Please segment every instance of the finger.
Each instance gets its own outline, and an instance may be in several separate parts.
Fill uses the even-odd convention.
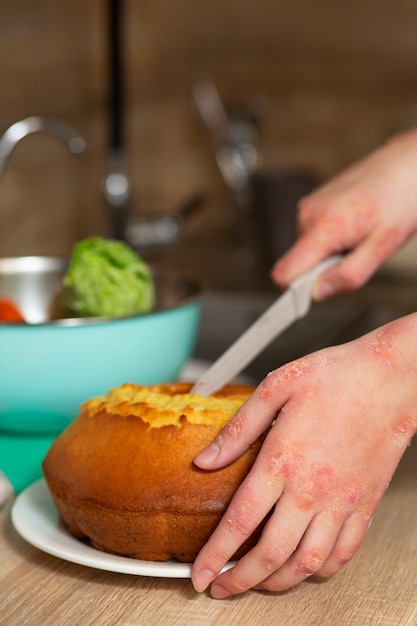
[[[315,574],[321,569],[331,553],[337,540],[340,529],[340,523],[335,520],[332,515],[327,512],[323,512],[316,515],[311,521],[302,539],[297,548],[281,567],[262,581],[256,588],[272,591],[281,591],[291,588],[305,579]]]
[[[342,567],[352,559],[362,542],[369,526],[369,520],[364,518],[363,513],[357,513],[352,515],[344,522],[333,548],[327,559],[316,573],[322,577],[330,577],[337,573]]]
[[[314,228],[299,237],[290,250],[277,261],[273,266],[270,272],[271,279],[280,287],[283,289],[287,288],[291,282],[300,275],[311,269],[320,262],[332,254],[341,251],[337,246],[333,246],[331,241],[330,243],[327,238],[321,236],[319,229]]]
[[[225,514],[210,538],[197,557],[193,569],[193,581],[197,590],[205,589],[208,585],[218,574],[227,562],[266,517],[280,497],[285,482],[293,472],[303,454],[302,450],[297,442],[283,441],[280,432],[278,420],[267,436],[251,470],[236,492]],[[260,384],[259,391],[265,398],[266,402],[270,401],[271,394],[267,384]],[[281,384],[276,380],[278,374],[274,371],[272,386]],[[282,375],[282,379],[290,386],[289,376]],[[309,507],[304,507],[305,515],[312,515],[309,511]]]
[[[256,546],[250,551],[232,568],[218,576],[214,581],[211,588],[211,595],[219,599],[231,595],[241,593],[260,584],[283,566],[297,547],[311,521],[313,513],[310,509],[300,510],[293,496],[285,493],[279,500],[271,517],[268,521]]]
[[[194,462],[197,466],[203,469],[217,469],[228,464],[237,458],[244,452],[261,436],[276,418],[277,414],[288,398],[289,388],[275,386],[273,397],[263,392],[263,383],[261,383],[254,392],[239,409],[209,446],[202,451],[195,457]]]
[[[226,564],[253,532],[264,520],[281,495],[283,487],[283,480],[268,481],[267,477],[262,477],[252,470],[236,492],[226,512],[215,530],[196,558],[192,570],[192,581],[197,591],[203,591],[216,577]],[[259,489],[259,485],[267,485],[267,491]]]
[[[325,258],[326,254],[316,247],[310,232],[297,240],[287,253],[282,256],[272,267],[270,273],[271,279],[282,289],[286,289],[290,284],[296,278],[313,267],[318,263]]]
[[[342,261],[322,274],[313,286],[312,295],[315,300],[322,300],[336,293],[346,292],[355,290],[364,285],[380,266],[400,244],[400,234],[396,232],[391,232],[391,234],[375,232],[350,252],[343,257]]]

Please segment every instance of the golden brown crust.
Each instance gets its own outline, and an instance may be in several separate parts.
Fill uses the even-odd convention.
[[[166,560],[174,557],[183,561],[192,561],[216,526],[238,486],[251,467],[259,447],[260,441],[227,468],[207,473],[194,465],[193,459],[215,436],[235,411],[235,399],[239,407],[252,391],[252,387],[228,386],[215,396],[222,402],[210,405],[210,400],[190,395],[190,383],[174,383],[145,388],[129,385],[112,390],[106,397],[92,400],[84,404],[78,417],[54,442],[43,462],[44,475],[59,512],[71,533],[90,540],[95,547],[110,552],[147,560]],[[169,398],[156,399],[162,405],[155,409],[143,402],[133,402],[125,398],[149,392],[173,397],[175,409],[166,409]],[[154,426],[151,418],[154,413],[156,425],[161,411],[169,424]]]

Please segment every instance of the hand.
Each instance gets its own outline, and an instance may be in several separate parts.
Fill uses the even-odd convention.
[[[322,350],[288,364],[270,373],[212,443],[194,461],[200,468],[211,470],[225,466],[235,459],[266,430],[270,429],[253,467],[241,485],[218,526],[197,557],[192,570],[192,581],[197,591],[203,591],[210,583],[212,597],[222,598],[254,588],[274,591],[287,589],[313,574],[325,577],[333,575],[354,555],[365,534],[370,520],[405,450],[417,428],[417,373],[410,364],[416,361],[411,354],[417,354],[417,314],[412,314],[347,344]],[[270,517],[257,544],[231,570],[218,574],[245,540],[270,513]]]
[[[300,202],[298,220],[299,238],[293,246],[274,266],[271,272],[272,279],[284,289],[295,278],[331,254],[348,251],[342,262],[322,275],[314,287],[313,296],[316,300],[324,299],[338,292],[353,290],[363,285],[382,263],[400,247],[417,229],[417,185],[416,180],[417,158],[417,131],[412,131],[396,137],[366,158],[354,165]]]

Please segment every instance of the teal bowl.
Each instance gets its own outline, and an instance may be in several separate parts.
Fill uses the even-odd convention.
[[[75,418],[82,403],[92,397],[104,394],[110,388],[126,382],[148,385],[176,380],[181,370],[192,353],[198,329],[200,310],[200,286],[195,282],[179,276],[154,272],[157,305],[151,314],[121,318],[74,318],[59,320],[48,320],[49,309],[67,266],[66,260],[54,257],[18,257],[0,259],[0,297],[10,297],[19,307],[28,323],[22,324],[0,322],[0,431],[7,433],[59,433]]]

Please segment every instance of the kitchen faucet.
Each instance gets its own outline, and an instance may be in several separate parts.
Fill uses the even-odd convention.
[[[11,154],[16,145],[25,137],[36,132],[45,132],[60,138],[66,143],[69,150],[74,154],[79,154],[85,152],[86,144],[84,140],[74,128],[56,119],[42,116],[32,116],[18,121],[9,126],[0,138],[0,178],[2,177]]]
[[[227,110],[213,81],[209,78],[202,77],[196,80],[192,86],[192,99],[197,110],[211,139],[215,153],[216,161],[223,179],[237,207],[245,213],[250,211],[252,200],[252,178],[258,167],[258,145],[260,124],[265,115],[266,101],[258,99],[250,104],[246,110],[232,112]]]
[[[137,217],[129,220],[125,219],[120,221],[119,228],[112,228],[111,236],[125,240],[133,247],[146,250],[171,243],[177,239],[187,218],[199,208],[204,200],[202,194],[195,194],[181,205],[173,214],[151,218],[145,218]],[[38,132],[45,132],[63,140],[72,154],[82,154],[86,148],[86,142],[75,129],[55,118],[40,116],[31,116],[18,121],[9,126],[0,138],[0,180],[3,175],[11,154],[16,145],[28,135]],[[104,187],[106,199],[114,214],[118,214],[128,200],[128,182],[125,173],[126,166],[123,151],[112,154],[109,172],[105,180]]]
[[[126,133],[125,104],[125,73],[123,45],[124,41],[124,0],[107,0],[107,23],[109,86],[109,150],[107,171],[103,184],[104,199],[107,205],[110,225],[110,236],[125,241],[141,254],[152,253],[178,242],[182,234],[186,222],[205,203],[205,194],[199,191],[192,194],[167,214],[147,215],[132,211],[131,187],[128,175],[128,158],[125,137]]]

